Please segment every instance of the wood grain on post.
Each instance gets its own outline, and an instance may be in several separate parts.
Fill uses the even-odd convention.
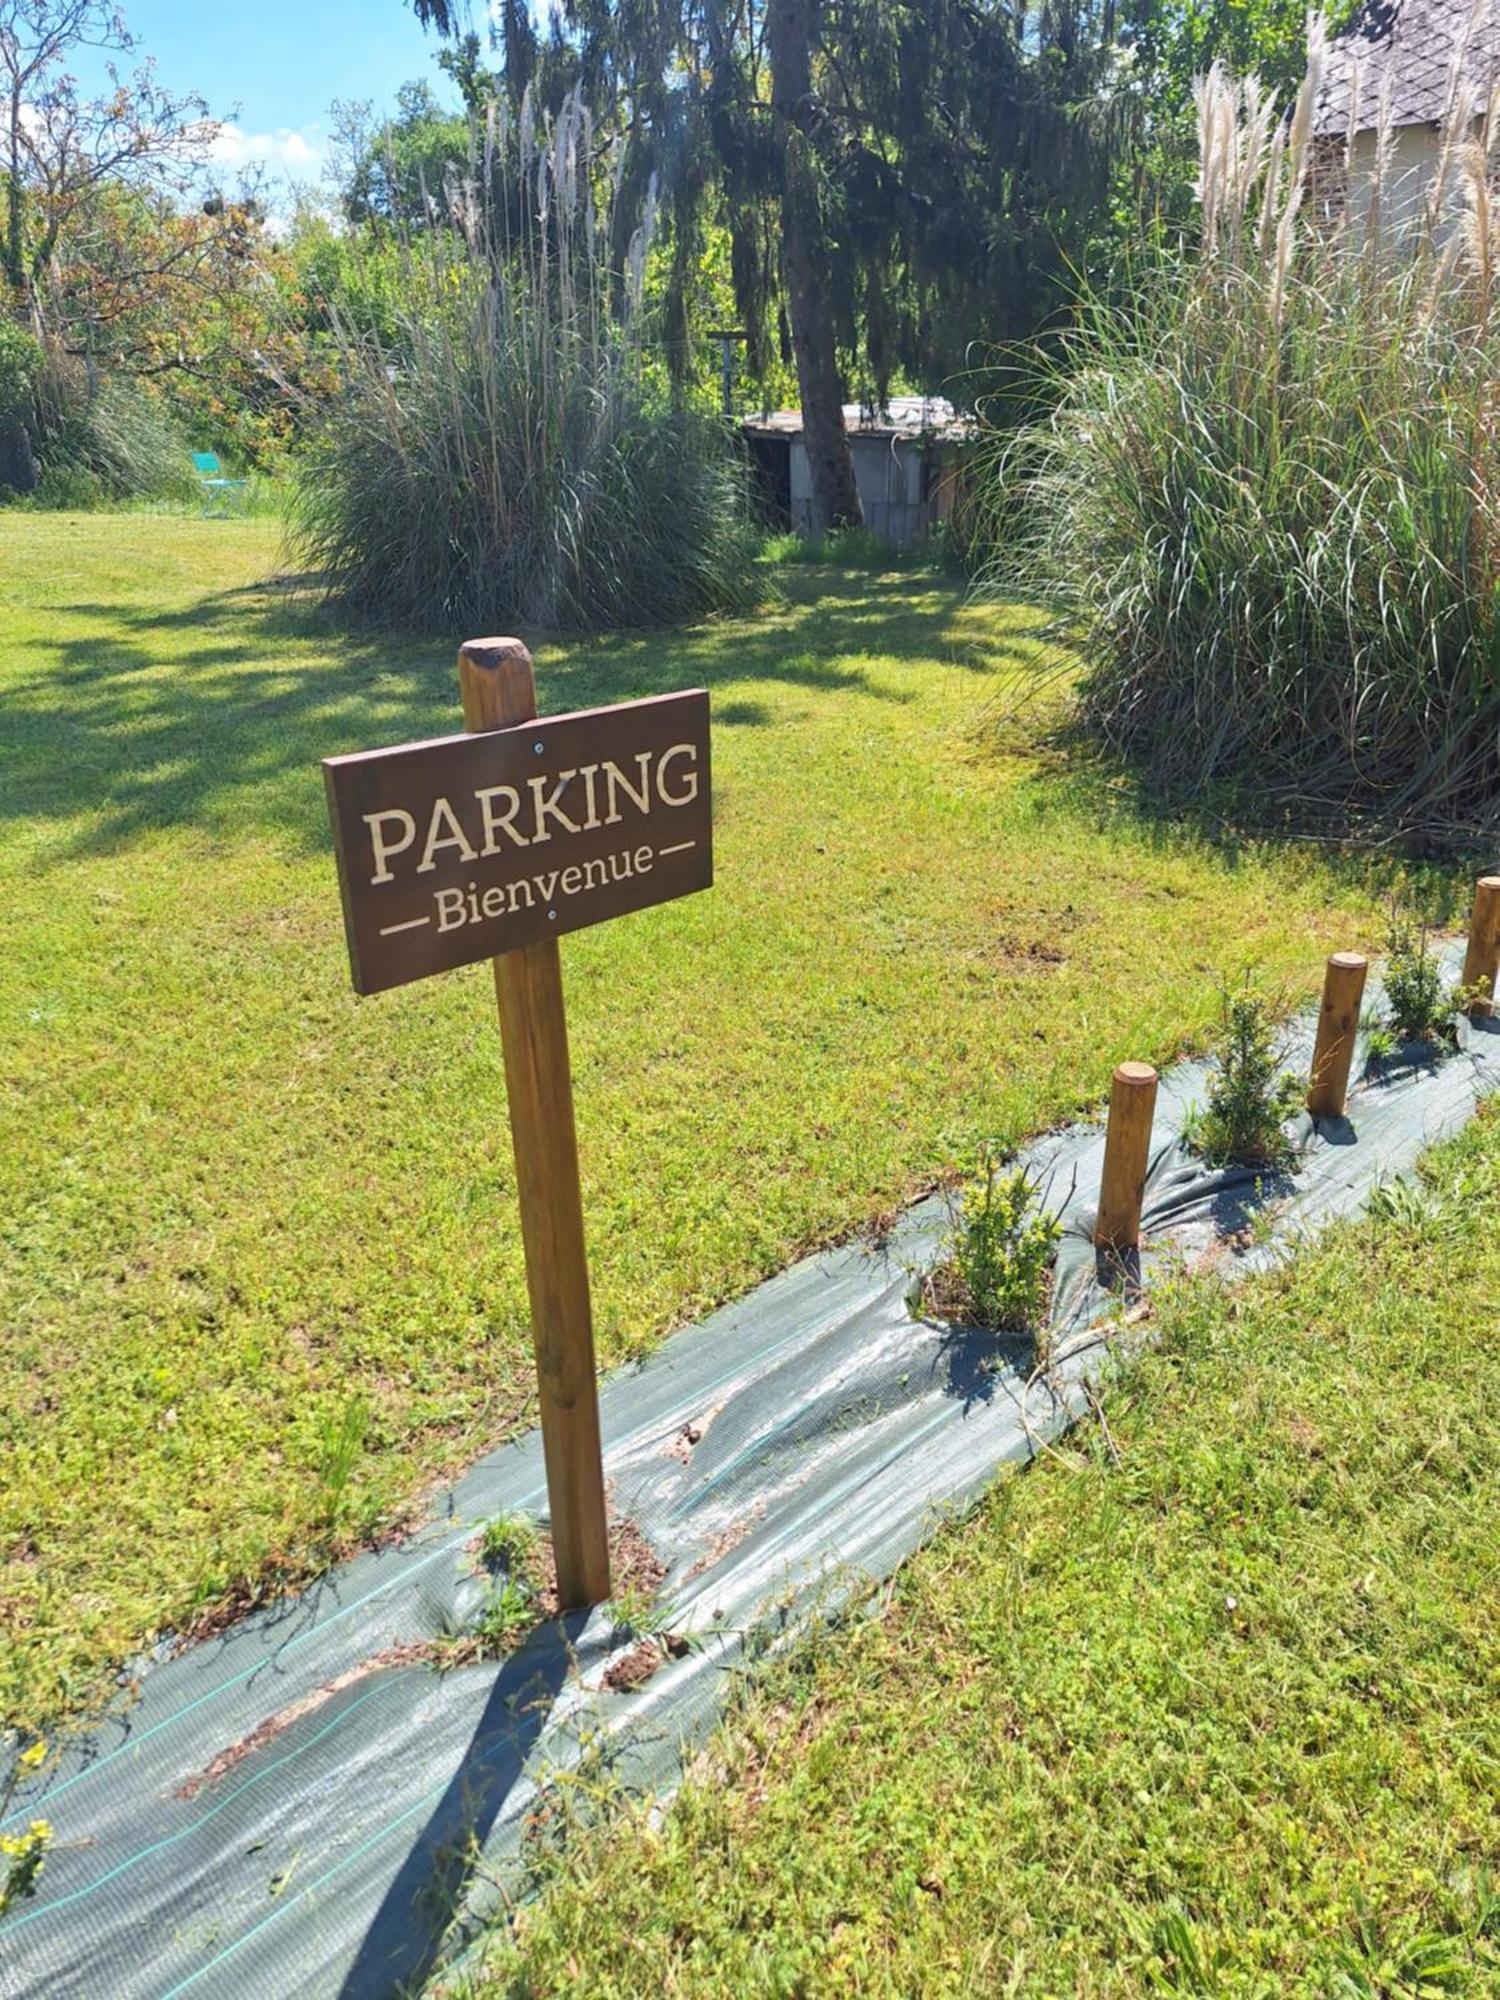
[[[1368,966],[1366,956],[1353,952],[1339,952],[1328,958],[1307,1097],[1307,1108],[1314,1117],[1341,1118],[1345,1112],[1349,1081]]]
[[[1157,1070],[1144,1062],[1128,1061],[1117,1066],[1112,1081],[1099,1204],[1094,1240],[1097,1247],[1123,1252],[1138,1246],[1158,1080]]]
[[[539,1387],[539,1402],[559,1600],[566,1609],[606,1600],[610,1589],[608,1537],[593,1334],[569,1056],[558,942],[546,938],[493,959]],[[465,725],[471,733],[506,728],[532,720],[537,715],[533,666],[528,649],[516,638],[468,641],[459,652],[459,673]]]
[[[1465,989],[1482,988],[1482,994],[1469,1011],[1474,1018],[1484,1018],[1492,1013],[1497,970],[1500,966],[1500,876],[1487,876],[1477,882],[1461,985]]]

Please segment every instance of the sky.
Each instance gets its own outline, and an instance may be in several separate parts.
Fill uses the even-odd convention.
[[[406,0],[216,0],[121,0],[126,21],[137,42],[136,58],[155,57],[158,81],[177,93],[195,92],[207,100],[211,116],[227,121],[216,147],[229,179],[241,165],[260,164],[268,173],[315,185],[321,176],[329,142],[329,105],[335,100],[372,101],[378,111],[391,108],[398,86],[413,78],[426,78],[446,101],[457,99],[435,66],[437,39],[420,28]],[[97,60],[78,50],[69,65],[90,92],[104,83]]]

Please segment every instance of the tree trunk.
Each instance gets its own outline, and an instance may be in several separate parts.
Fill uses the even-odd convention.
[[[767,46],[772,76],[772,103],[781,160],[782,265],[800,391],[803,438],[811,477],[814,532],[862,523],[862,513],[844,418],[833,323],[828,304],[828,255],[807,129],[814,111],[811,81],[812,10],[816,0],[770,0],[765,18]]]
[[[10,422],[0,422],[0,487],[23,495],[32,492],[38,483],[39,474],[28,429],[24,421],[16,419]]]

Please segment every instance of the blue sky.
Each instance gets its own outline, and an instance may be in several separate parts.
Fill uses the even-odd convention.
[[[333,100],[371,100],[379,110],[389,108],[401,82],[425,76],[446,99],[454,95],[435,66],[436,38],[422,31],[405,0],[208,0],[122,0],[125,14],[141,55],[154,56],[160,82],[177,92],[195,91],[207,99],[211,115],[231,121],[218,145],[227,169],[258,162],[270,173],[316,183],[321,173],[329,134],[328,108]],[[102,80],[87,52],[77,52],[70,66],[89,88]]]

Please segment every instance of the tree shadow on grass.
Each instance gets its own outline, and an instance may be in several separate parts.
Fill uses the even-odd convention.
[[[1330,826],[1302,827],[1288,816],[1270,817],[1247,791],[1220,784],[1187,798],[1164,795],[1146,770],[1094,738],[1062,691],[1078,664],[1063,647],[1053,645],[1051,663],[1028,683],[1012,675],[1015,704],[1007,708],[1004,690],[987,715],[988,753],[1002,757],[1024,727],[1031,770],[1028,781],[1036,809],[1088,820],[1100,828],[1121,828],[1153,852],[1180,852],[1187,843],[1211,852],[1215,864],[1231,875],[1276,850],[1306,852],[1338,887],[1371,897],[1414,896],[1432,923],[1443,927],[1461,918],[1462,871],[1413,856],[1398,844],[1354,828],[1342,833]]]
[[[150,829],[189,824],[228,836],[262,832],[305,852],[328,844],[318,759],[341,752],[453,733],[460,727],[454,660],[461,634],[430,638],[347,628],[323,602],[281,580],[212,594],[169,612],[87,600],[58,608],[65,636],[39,641],[8,686],[0,817],[78,822],[70,838],[49,849],[48,859],[116,851]],[[556,713],[703,684],[715,695],[719,728],[759,727],[769,719],[763,704],[731,698],[737,685],[767,681],[884,705],[911,701],[915,694],[883,672],[880,657],[942,657],[977,672],[988,671],[1005,639],[958,632],[965,605],[958,590],[932,576],[813,573],[755,616],[666,631],[561,639],[540,649],[538,680],[542,711]]]

